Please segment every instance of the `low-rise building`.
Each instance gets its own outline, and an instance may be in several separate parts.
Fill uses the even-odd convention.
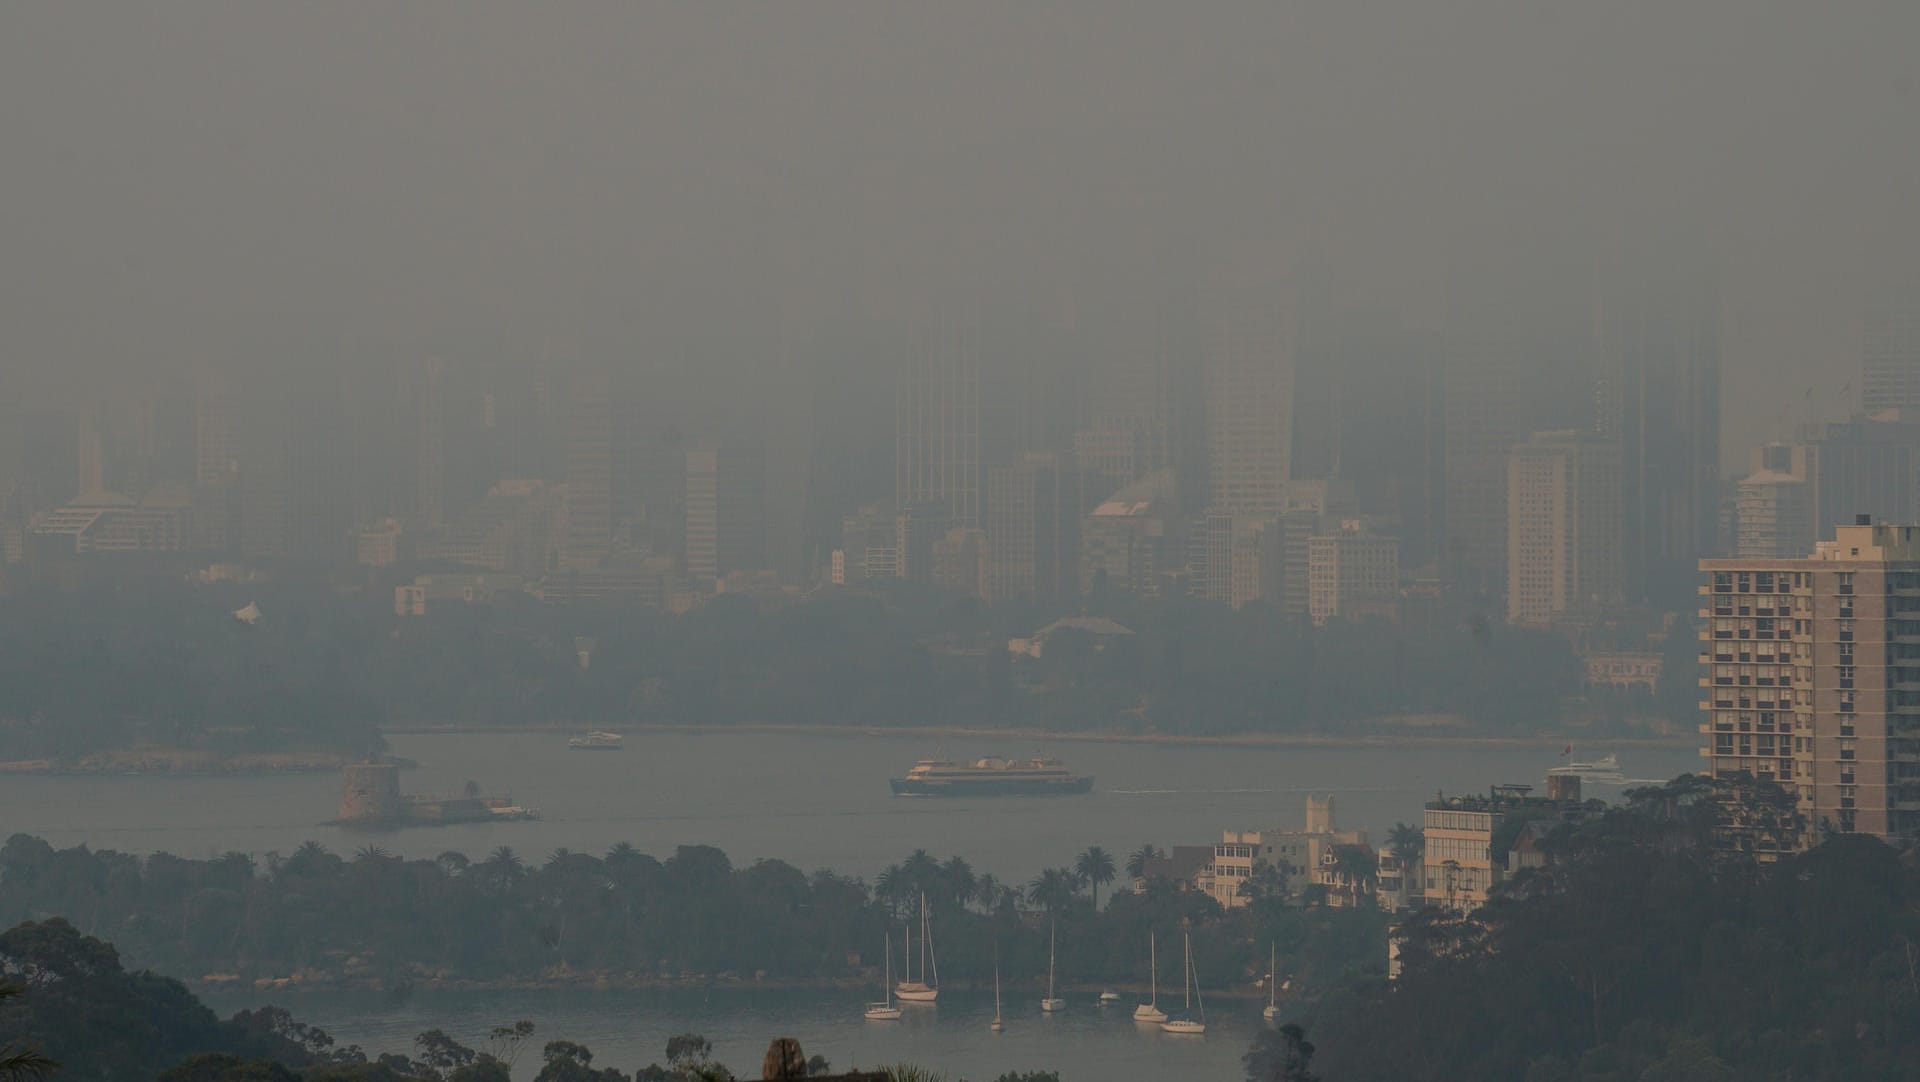
[[[1531,840],[1516,865],[1511,857],[1522,837],[1535,829],[1549,832],[1563,823],[1582,821],[1604,809],[1603,803],[1581,801],[1578,778],[1552,777],[1549,795],[1537,797],[1529,785],[1494,785],[1486,795],[1443,796],[1426,804],[1424,822],[1423,891],[1426,903],[1462,914],[1471,913],[1486,903],[1493,889],[1521,867],[1545,862],[1538,843],[1544,833]]]
[[[1291,896],[1300,896],[1317,883],[1327,885],[1329,874],[1319,870],[1334,863],[1334,853],[1337,846],[1367,846],[1368,840],[1365,830],[1340,830],[1334,822],[1334,797],[1308,797],[1305,828],[1256,831],[1224,831],[1220,842],[1213,847],[1213,858],[1196,881],[1196,886],[1228,909],[1249,904],[1254,893],[1243,889],[1243,885],[1257,878],[1261,864],[1284,870],[1286,892]]]

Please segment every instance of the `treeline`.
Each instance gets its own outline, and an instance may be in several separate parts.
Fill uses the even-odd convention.
[[[602,856],[561,850],[534,864],[503,847],[477,862],[452,851],[432,860],[404,860],[370,846],[346,858],[313,844],[259,863],[240,853],[208,860],[54,847],[37,838],[15,834],[0,850],[0,923],[70,915],[87,931],[106,931],[137,965],[180,974],[351,979],[402,989],[414,981],[444,978],[504,981],[595,975],[635,982],[690,976],[785,980],[877,980],[885,942],[899,943],[923,892],[929,897],[941,977],[988,986],[996,950],[1007,982],[1040,981],[1045,973],[1049,916],[1058,924],[1059,973],[1065,982],[1147,983],[1150,930],[1161,936],[1163,961],[1183,925],[1191,927],[1202,979],[1215,987],[1244,981],[1265,969],[1268,941],[1277,942],[1287,972],[1322,986],[1347,973],[1384,965],[1384,915],[1374,911],[1301,908],[1278,896],[1228,913],[1207,897],[1158,882],[1143,894],[1120,893],[1095,910],[1091,885],[1056,870],[1030,884],[998,885],[960,860],[937,861],[923,851],[910,856],[875,889],[859,880],[766,860],[737,868],[716,848],[683,846],[663,861],[621,844]]]
[[[1113,600],[1105,612],[1136,632],[1099,645],[1082,633],[1062,632],[1039,660],[1008,658],[1005,642],[1074,612],[1019,605],[990,608],[904,585],[875,592],[834,591],[802,598],[723,597],[683,615],[636,607],[548,606],[517,596],[490,605],[434,604],[424,618],[396,618],[384,586],[346,592],[294,581],[200,586],[172,580],[142,580],[83,590],[21,589],[0,608],[0,758],[74,756],[140,741],[239,751],[322,749],[358,752],[378,747],[381,724],[688,723],[721,725],[760,722],[871,726],[951,725],[1215,732],[1348,731],[1372,718],[1451,713],[1496,731],[1550,728],[1581,684],[1580,665],[1562,637],[1478,621],[1313,627],[1259,603],[1239,610],[1204,602]],[[231,615],[250,603],[262,614],[250,625]],[[590,665],[580,667],[579,641],[592,639]],[[1691,687],[1673,701],[1692,711]]]
[[[1402,926],[1404,974],[1396,981],[1361,979],[1349,993],[1324,1001],[1312,1025],[1325,1077],[1350,1082],[1480,1079],[1489,1082],[1746,1082],[1920,1078],[1920,861],[1869,837],[1837,835],[1805,853],[1768,865],[1714,844],[1716,794],[1690,778],[1636,793],[1624,808],[1553,837],[1555,863],[1517,878],[1491,903],[1464,921],[1429,909]]]

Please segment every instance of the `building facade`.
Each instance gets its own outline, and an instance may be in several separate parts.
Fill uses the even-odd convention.
[[[1624,574],[1619,450],[1616,442],[1587,433],[1564,431],[1537,434],[1512,450],[1508,476],[1507,612],[1509,623],[1545,624],[1574,606],[1618,604],[1623,598]]]
[[[1820,542],[1810,555],[1797,559],[1719,559],[1702,561],[1702,677],[1706,768],[1714,778],[1744,773],[1778,782],[1796,795],[1800,812],[1816,828],[1900,838],[1920,833],[1920,527],[1861,524],[1837,527],[1834,541]]]
[[[1367,530],[1361,522],[1349,519],[1338,532],[1313,536],[1308,541],[1308,573],[1309,613],[1316,626],[1337,619],[1393,617],[1399,589],[1399,543],[1397,539],[1376,535]]]
[[[704,589],[733,572],[764,569],[766,560],[766,528],[765,511],[766,463],[764,453],[755,447],[727,446],[723,448],[689,451],[686,456],[686,525],[685,556],[688,577]]]

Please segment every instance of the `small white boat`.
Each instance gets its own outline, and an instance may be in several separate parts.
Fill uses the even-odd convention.
[[[1103,1007],[1118,1003],[1123,999],[1119,993],[1111,991],[1104,991],[1100,993],[1098,1000],[1099,1005]]]
[[[1263,1010],[1263,1018],[1269,1021],[1277,1020],[1279,1013],[1277,1006],[1277,988],[1278,984],[1277,967],[1277,944],[1270,944],[1270,965],[1266,980],[1269,988],[1269,1002]]]
[[[1137,1005],[1133,1013],[1134,1022],[1155,1024],[1167,1022],[1168,1016],[1157,1007],[1157,954],[1155,938],[1150,933],[1150,999],[1148,1003]]]
[[[886,947],[885,980],[883,986],[885,996],[884,1001],[865,1005],[864,1016],[868,1020],[899,1020],[902,1016],[902,1010],[892,1004],[892,989],[890,943],[890,936],[885,941]]]
[[[920,951],[921,963],[919,980],[913,980],[912,957],[910,950],[906,962],[906,979],[895,987],[893,994],[903,1002],[920,1004],[936,1002],[938,994],[937,957],[932,962],[932,983],[928,983],[928,960],[932,957],[926,901],[923,893],[920,900],[920,922],[921,930]]]
[[[619,734],[599,731],[593,731],[581,737],[570,738],[567,743],[569,750],[594,751],[603,751],[622,750],[624,745],[623,737]]]
[[[1066,1004],[1065,1000],[1055,995],[1055,928],[1050,921],[1049,948],[1049,979],[1047,996],[1040,1002],[1043,1013],[1053,1013],[1064,1009]]]
[[[1159,1025],[1164,1032],[1183,1035],[1202,1035],[1206,1030],[1203,999],[1199,1001],[1199,1018],[1193,1017],[1192,1012],[1196,1002],[1198,989],[1197,975],[1192,962],[1190,934],[1185,937],[1186,1003],[1186,1010],[1181,1018],[1169,1019]]]
[[[1569,752],[1569,762],[1549,770],[1549,775],[1578,777],[1584,781],[1600,784],[1623,784],[1627,781],[1616,754],[1609,754],[1588,762],[1571,761]]]
[[[995,1032],[1001,1032],[1004,1028],[1002,1013],[1000,982],[1000,976],[998,964],[997,946],[996,944],[995,955],[995,1014],[990,1024],[990,1031]]]

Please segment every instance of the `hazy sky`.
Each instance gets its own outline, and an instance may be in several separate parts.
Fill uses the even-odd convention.
[[[1046,4],[172,3],[154,5],[13,2],[0,12],[0,361],[10,389],[69,386],[132,368],[271,347],[324,359],[353,341],[531,359],[549,347],[757,371],[780,346],[870,324],[909,323],[927,302],[971,289],[991,308],[1098,313],[1210,262],[1209,252],[1251,247],[1334,280],[1348,296],[1430,317],[1454,291],[1526,280],[1533,265],[1619,251],[1648,266],[1705,259],[1722,272],[1728,448],[1739,448],[1801,417],[1816,371],[1852,381],[1862,292],[1889,267],[1912,268],[1920,226],[1920,3],[1602,3]]]

